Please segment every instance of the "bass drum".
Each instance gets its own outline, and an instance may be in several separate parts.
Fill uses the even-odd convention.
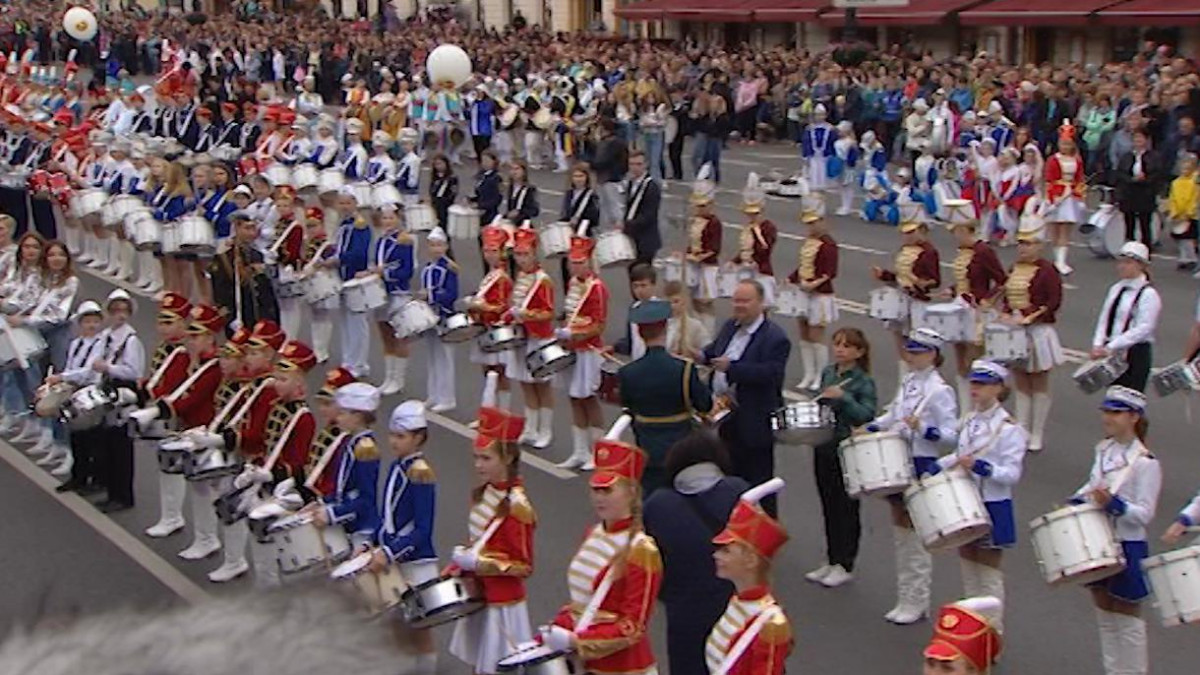
[[[1088,222],[1093,226],[1088,235],[1087,242],[1089,249],[1095,256],[1103,258],[1112,258],[1116,256],[1125,241],[1125,228],[1123,219],[1120,213],[1114,208],[1110,210],[1101,208]]]

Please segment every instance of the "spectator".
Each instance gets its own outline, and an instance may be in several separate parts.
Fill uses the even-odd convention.
[[[1133,130],[1131,150],[1122,155],[1116,164],[1115,177],[1117,192],[1117,201],[1125,219],[1127,241],[1134,241],[1140,228],[1140,240],[1149,249],[1153,249],[1152,216],[1157,207],[1157,198],[1165,171],[1162,160],[1150,146],[1148,134],[1144,129]]]

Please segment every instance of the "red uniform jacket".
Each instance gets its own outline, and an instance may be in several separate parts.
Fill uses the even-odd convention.
[[[266,445],[266,433],[267,421],[278,395],[274,387],[268,383],[264,385],[267,375],[259,375],[250,385],[250,391],[243,400],[238,409],[249,401],[249,410],[242,418],[236,428],[227,430],[226,447],[238,451],[245,459],[257,458],[270,450]]]
[[[1086,192],[1084,164],[1082,156],[1075,154],[1074,158],[1076,162],[1076,169],[1071,179],[1065,179],[1060,158],[1061,153],[1055,153],[1046,160],[1044,172],[1048,199],[1052,203],[1062,198],[1069,190],[1073,196],[1082,199]]]
[[[301,222],[293,220],[285,224],[281,224],[282,232],[276,240],[277,263],[282,266],[290,266],[298,269],[302,264],[304,249],[304,228]]]
[[[592,275],[584,280],[571,278],[569,295],[573,292],[583,292],[579,307],[568,314],[566,326],[572,334],[572,338],[567,344],[568,348],[575,351],[602,347],[609,295],[606,286],[598,276]],[[590,334],[589,338],[578,339],[574,336]],[[581,284],[586,285],[583,291],[574,290]]]
[[[931,291],[937,288],[941,283],[939,254],[933,244],[925,240],[915,245],[902,247],[896,258],[897,267],[896,271],[884,270],[882,277],[883,282],[898,284],[911,298],[920,301],[930,301]],[[915,283],[916,279],[927,282],[919,288]],[[933,284],[927,284],[931,280]]]
[[[181,346],[162,345],[160,349],[166,348],[165,357],[158,359],[152,359],[152,368],[151,373],[145,384],[147,395],[153,399],[160,399],[175,391],[188,377],[190,365],[190,358],[185,348]],[[157,366],[153,363],[157,360]]]
[[[759,225],[760,236],[754,236],[747,226],[743,226],[742,232],[739,236],[739,250],[733,261],[736,264],[754,264],[759,274],[773,276],[773,270],[771,262],[771,254],[777,238],[777,227],[769,220],[763,220]],[[743,254],[748,248],[751,252],[751,260],[743,260]]]
[[[789,621],[770,596],[769,588],[757,587],[735,595],[725,613],[714,626],[706,645],[706,657],[710,670],[714,672],[766,607],[755,607],[756,613],[743,613],[746,606],[764,603],[777,608],[774,616],[766,621],[746,649],[728,671],[729,675],[782,675],[785,671],[785,662],[793,646],[793,636]],[[721,660],[714,659],[719,654]]]
[[[689,234],[689,246],[688,253],[698,259],[699,264],[706,265],[719,265],[719,258],[722,242],[722,225],[719,219],[713,214],[705,217],[693,219]],[[700,220],[705,221],[701,224],[696,222]]]
[[[826,234],[818,238],[806,237],[801,244],[799,255],[799,265],[789,278],[794,283],[810,282],[821,277],[829,277],[826,281],[808,292],[825,295],[834,293],[834,287],[832,281],[837,275],[838,271],[839,253],[837,244],[832,237]]]
[[[553,337],[553,320],[555,312],[554,291],[553,281],[540,267],[532,273],[519,273],[511,300],[515,322],[523,324],[528,338],[544,339]],[[534,313],[534,318],[524,319],[517,316],[517,311],[523,309]],[[526,292],[532,296],[526,299],[517,295],[525,285],[532,287]]]
[[[171,417],[178,419],[183,430],[209,424],[215,416],[215,395],[223,380],[219,362],[214,353],[204,354],[178,389],[162,399],[162,403],[170,412]]]
[[[995,251],[987,242],[979,241],[969,248],[960,248],[954,262],[955,291],[958,296],[973,306],[978,306],[979,302],[993,297],[1006,282],[1007,276]]]
[[[481,304],[478,308],[471,311],[472,316],[481,323],[489,327],[493,327],[501,322],[506,310],[510,307],[513,288],[513,280],[502,266],[489,272],[481,281],[477,295],[481,300]]]
[[[622,558],[615,562],[615,578],[591,625],[581,631],[576,631],[575,626],[585,608],[567,604],[559,612],[552,623],[575,632],[579,656],[583,659],[585,671],[599,674],[639,672],[654,666],[655,661],[647,631],[649,621],[662,580],[662,564],[661,555],[654,539],[642,532],[634,532]],[[611,565],[600,570],[591,583],[593,589],[598,588]],[[620,526],[627,528],[631,524],[627,521]]]
[[[280,454],[273,467],[277,480],[300,475],[304,469],[316,431],[315,416],[307,409],[303,400],[295,401],[283,401],[276,397],[269,413],[263,439],[264,453],[254,458],[255,463],[262,465],[278,446],[282,444]],[[292,418],[298,416],[293,425]]]
[[[321,456],[342,433],[336,425],[330,425],[323,428],[318,432],[315,440],[309,450],[305,468],[306,480],[310,480],[317,463]],[[335,451],[325,469],[313,484],[313,490],[323,497],[328,497],[336,493],[336,468],[339,463],[339,453]]]
[[[485,487],[483,498],[472,506],[471,518],[478,526],[471,529],[483,532],[491,523],[493,518],[503,518],[501,524],[485,545],[479,556],[474,572],[465,572],[452,563],[447,569],[448,574],[472,574],[481,583],[486,601],[490,604],[510,604],[522,601],[526,598],[525,580],[533,572],[533,536],[536,525],[536,515],[519,479],[511,483],[490,484]],[[501,505],[507,497],[507,506]]]
[[[1062,283],[1061,276],[1052,263],[1044,259],[1039,259],[1033,264],[1016,263],[1011,269],[1006,283],[1005,312],[1027,317],[1037,314],[1031,323],[1053,324],[1056,320],[1056,313],[1061,305],[1062,297]]]

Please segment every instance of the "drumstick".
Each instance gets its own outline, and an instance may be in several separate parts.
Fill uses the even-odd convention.
[[[622,366],[627,365],[624,361],[598,347],[591,347],[591,349],[597,353],[603,358]]]

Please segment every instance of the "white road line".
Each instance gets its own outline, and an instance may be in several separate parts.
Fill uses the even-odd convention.
[[[44,492],[73,513],[81,520],[182,599],[193,604],[208,600],[211,595],[184,575],[133,535],[78,495],[71,493],[61,494],[56,492],[57,481],[38,467],[27,457],[6,442],[0,441],[0,457]]]
[[[546,459],[523,450],[519,459],[524,463],[562,480],[569,480],[579,476],[574,472],[558,468],[555,464]],[[471,440],[477,436],[476,432],[458,421],[439,414],[427,411],[426,418],[451,432]]]

